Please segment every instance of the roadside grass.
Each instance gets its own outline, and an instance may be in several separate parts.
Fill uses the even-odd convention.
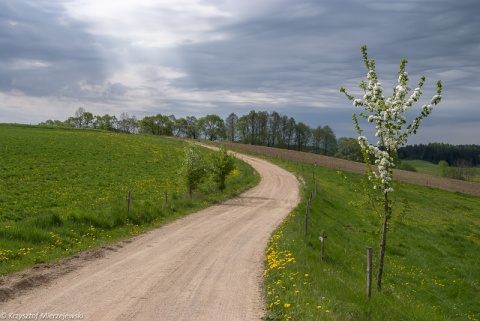
[[[220,193],[211,181],[205,182],[191,199],[179,174],[183,162],[185,142],[170,138],[148,135],[126,135],[100,131],[1,124],[0,132],[0,276],[27,268],[39,263],[54,261],[90,248],[100,246],[145,231],[233,196],[258,183],[259,178],[251,167],[243,162],[236,160],[237,169],[227,178],[227,189]],[[126,209],[129,190],[132,196],[130,212]],[[214,152],[202,147],[202,153],[209,154]]]
[[[364,174],[340,173],[335,170],[282,161],[276,158],[275,162],[300,176],[305,182],[302,191],[302,202],[287,218],[273,234],[267,249],[264,276],[266,307],[265,320],[480,320],[480,198],[407,183],[398,183],[395,190],[398,206],[402,206],[403,200],[407,200],[407,211],[403,216],[397,215],[392,219],[388,236],[384,277],[381,292],[376,291],[374,280],[371,299],[366,298],[366,247],[373,247],[374,275],[375,280],[379,252],[381,219],[367,203],[363,193]],[[313,177],[317,178],[317,192],[313,198],[310,210],[308,236],[304,235],[305,217],[307,198],[314,188]],[[325,231],[325,260],[321,262],[321,242],[318,237]]]

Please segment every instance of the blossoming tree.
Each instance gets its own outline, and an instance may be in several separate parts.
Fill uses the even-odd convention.
[[[437,83],[437,94],[433,96],[429,104],[423,105],[421,114],[407,125],[407,119],[404,115],[420,98],[425,80],[423,75],[417,87],[410,95],[411,89],[408,84],[409,77],[405,69],[407,62],[406,58],[400,61],[398,84],[393,90],[393,94],[386,99],[383,94],[383,88],[377,77],[374,60],[368,60],[367,47],[363,45],[362,50],[364,63],[368,71],[367,76],[367,82],[361,80],[360,87],[365,93],[362,99],[357,99],[353,96],[348,94],[345,88],[341,87],[340,91],[345,94],[348,99],[352,101],[355,107],[363,107],[364,111],[357,114],[362,118],[375,125],[375,136],[379,140],[374,144],[370,143],[367,138],[363,136],[357,115],[354,113],[352,117],[359,136],[358,141],[363,154],[367,169],[367,175],[373,186],[373,190],[380,192],[383,211],[382,240],[381,238],[379,265],[376,282],[378,290],[381,290],[381,286],[387,237],[388,222],[392,214],[393,203],[389,196],[394,190],[392,186],[393,172],[397,150],[406,143],[409,135],[416,134],[423,118],[427,117],[441,100],[442,85],[440,79]]]

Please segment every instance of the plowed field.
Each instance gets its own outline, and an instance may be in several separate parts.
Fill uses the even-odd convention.
[[[277,157],[283,159],[312,165],[316,164],[323,167],[335,169],[348,172],[365,173],[365,165],[361,163],[310,153],[268,147],[234,143],[222,143],[227,147],[251,153],[263,155],[269,157]],[[430,175],[411,172],[407,171],[397,170],[394,173],[394,178],[401,181],[437,188],[454,192],[458,192],[467,194],[480,196],[480,184],[476,183],[441,177]]]

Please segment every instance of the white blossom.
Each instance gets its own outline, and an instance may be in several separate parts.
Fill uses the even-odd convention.
[[[355,99],[353,103],[353,104],[355,107],[362,106],[363,104],[362,100],[358,99]]]
[[[395,190],[391,187],[384,190],[385,195],[386,194],[394,191]]]
[[[440,102],[442,98],[442,96],[440,95],[436,95],[432,98],[431,103],[432,105],[436,105],[436,104],[440,103]]]
[[[416,132],[420,125],[423,118],[429,115],[433,110],[434,106],[441,102],[441,82],[437,83],[438,90],[436,95],[432,97],[430,104],[422,106],[421,114],[410,123],[405,130],[403,126],[407,124],[407,119],[404,115],[414,103],[419,100],[422,93],[421,89],[425,80],[423,76],[418,86],[408,97],[407,94],[413,89],[408,85],[409,75],[404,69],[405,65],[402,60],[401,69],[398,78],[398,84],[393,91],[393,95],[385,99],[383,95],[383,90],[382,85],[378,80],[374,68],[374,64],[367,64],[368,71],[367,76],[367,82],[362,82],[361,87],[365,89],[363,100],[357,99],[347,95],[353,102],[354,107],[363,106],[365,110],[371,114],[367,116],[362,114],[363,117],[370,123],[375,123],[375,135],[378,139],[376,146],[369,143],[366,137],[361,135],[361,130],[355,118],[355,121],[359,135],[358,140],[359,144],[366,156],[374,156],[378,173],[369,166],[368,177],[372,182],[375,189],[381,190],[385,195],[395,190],[391,187],[392,181],[393,169],[395,165],[392,155],[400,146],[406,143],[408,135]]]

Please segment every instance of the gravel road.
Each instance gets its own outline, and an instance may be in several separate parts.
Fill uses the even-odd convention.
[[[38,320],[42,313],[81,317],[85,320],[223,320],[259,320],[263,315],[263,303],[261,291],[264,251],[271,233],[299,201],[299,183],[292,174],[266,161],[249,156],[237,155],[253,166],[261,176],[261,183],[238,197],[224,202],[117,245],[110,246],[94,259],[73,259],[66,263],[76,267],[51,279],[33,278],[36,285],[18,293],[11,287],[12,298],[0,304],[0,312],[4,315],[38,313]],[[23,284],[18,278],[28,280],[29,271],[17,276],[16,284]],[[48,269],[62,269],[61,264]],[[4,282],[4,288],[8,290],[8,282]]]

